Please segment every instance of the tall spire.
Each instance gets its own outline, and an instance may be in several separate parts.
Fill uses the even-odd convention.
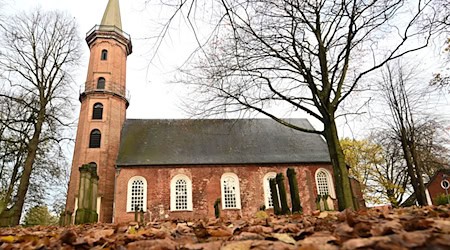
[[[101,25],[111,26],[115,26],[120,29],[122,29],[121,17],[120,13],[119,0],[109,0],[109,1],[105,10],[101,23]]]

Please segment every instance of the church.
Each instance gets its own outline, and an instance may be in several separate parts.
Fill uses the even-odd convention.
[[[286,174],[288,167],[295,170],[303,213],[310,213],[316,209],[316,200],[319,194],[328,194],[336,204],[332,168],[326,144],[320,135],[296,131],[268,119],[126,119],[126,110],[130,104],[126,89],[126,57],[132,53],[131,37],[122,30],[119,0],[109,0],[101,22],[87,33],[86,42],[90,49],[89,63],[86,81],[79,97],[81,105],[66,205],[66,212],[71,215],[72,223],[88,194],[90,205],[95,204],[96,219],[100,222],[126,222],[135,220],[135,210],[143,211],[149,219],[168,219],[177,218],[186,219],[214,217],[214,203],[220,198],[221,216],[252,216],[263,206],[270,212],[273,205],[268,181],[278,173]],[[86,184],[82,166],[92,166],[95,173],[95,191],[84,192]],[[294,119],[290,121],[306,128],[313,128],[306,119]]]

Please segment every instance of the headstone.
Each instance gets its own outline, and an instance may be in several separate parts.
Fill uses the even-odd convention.
[[[76,211],[75,220],[75,224],[96,223],[98,220],[98,215],[96,211],[97,207],[97,200],[98,180],[99,178],[96,172],[96,167],[92,165],[88,164],[84,164],[79,168],[80,174],[79,192],[78,203],[78,208]]]

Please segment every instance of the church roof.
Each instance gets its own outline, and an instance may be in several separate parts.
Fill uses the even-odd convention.
[[[282,125],[270,119],[212,119],[142,120],[130,119],[125,122],[122,132],[121,141],[117,162],[117,166],[170,165],[231,164],[297,163],[328,163],[330,160],[326,144],[320,135],[297,131]],[[312,128],[311,124],[305,119],[290,119],[295,124],[307,128]]]
[[[115,26],[120,29],[122,30],[121,16],[120,13],[119,0],[109,0],[109,1],[105,10],[101,23],[101,25],[108,26]]]

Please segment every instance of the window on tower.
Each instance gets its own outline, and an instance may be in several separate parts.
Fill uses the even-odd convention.
[[[101,136],[101,132],[97,129],[95,129],[91,131],[90,136],[89,144],[89,148],[100,148]]]
[[[103,119],[102,118],[103,110],[103,105],[100,103],[95,103],[93,107],[92,119],[99,120]]]
[[[105,78],[101,77],[99,77],[97,83],[97,89],[105,89]]]
[[[108,54],[108,52],[105,48],[103,51],[102,49],[101,56],[101,60],[107,60]]]

